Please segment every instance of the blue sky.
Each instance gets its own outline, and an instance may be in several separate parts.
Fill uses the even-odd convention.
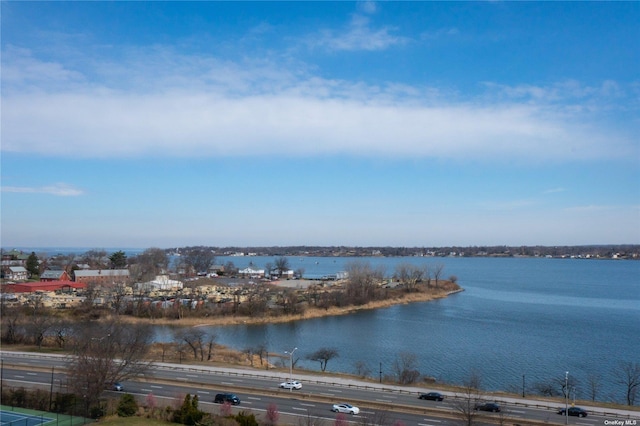
[[[2,2],[2,159],[2,247],[168,247],[192,245],[320,245],[387,246],[640,244],[640,2],[278,2]]]

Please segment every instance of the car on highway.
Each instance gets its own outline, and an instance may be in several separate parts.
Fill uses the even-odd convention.
[[[285,389],[295,389],[297,390],[302,388],[302,384],[298,381],[287,381],[280,384],[279,387]]]
[[[332,411],[340,413],[354,414],[354,415],[359,413],[359,408],[346,403],[341,403],[337,404],[332,405]]]
[[[115,382],[112,386],[112,390],[117,391],[123,391],[124,389],[122,384],[118,382]]]
[[[477,411],[498,412],[502,411],[501,410],[498,404],[494,403],[480,403],[475,405],[474,409]]]
[[[215,396],[214,401],[214,403],[229,403],[233,405],[239,405],[241,401],[240,400],[235,394],[229,393],[219,393]]]
[[[422,393],[419,395],[419,399],[429,400],[436,401],[442,401],[444,400],[444,396],[438,392],[430,392],[426,393]]]
[[[587,411],[579,407],[570,407],[568,410],[568,416],[587,417]],[[558,411],[558,414],[564,415],[567,413],[566,412],[565,408],[563,408]]]

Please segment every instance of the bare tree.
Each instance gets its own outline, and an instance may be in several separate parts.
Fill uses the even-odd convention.
[[[167,270],[169,263],[168,257],[165,251],[159,248],[149,248],[139,255],[129,259],[129,265],[130,275],[133,280],[137,282],[144,282],[149,281],[155,278],[155,276]]]
[[[615,372],[616,382],[624,386],[627,405],[631,406],[634,405],[640,383],[640,363],[628,361],[629,362],[622,362]]]
[[[323,373],[326,369],[328,361],[339,356],[337,349],[331,348],[322,348],[318,350],[307,356],[307,360],[318,361],[320,364],[321,370]]]
[[[206,332],[202,329],[190,327],[192,328],[182,328],[175,330],[174,337],[177,343],[185,343],[191,350],[193,354],[193,357],[196,361],[197,359],[204,360],[204,344],[206,337]]]
[[[362,378],[364,378],[370,375],[371,374],[371,370],[368,366],[364,361],[356,361],[354,365],[356,371],[356,375]]]
[[[475,422],[478,413],[475,408],[478,403],[482,400],[482,395],[480,389],[481,378],[476,371],[472,371],[464,384],[462,391],[457,395],[457,399],[454,405],[457,413],[463,424],[467,426],[472,426]]]
[[[374,269],[368,262],[358,262],[352,262],[346,265],[346,271],[348,276],[345,293],[347,297],[347,303],[352,303],[358,305],[364,304],[375,299],[376,290],[384,278],[384,270],[380,267]]]
[[[415,291],[419,283],[423,281],[426,272],[424,268],[421,268],[409,263],[403,263],[396,266],[395,277],[402,283],[407,291]]]
[[[76,323],[73,335],[73,355],[69,359],[68,373],[72,389],[75,394],[84,398],[87,403],[87,407],[97,404],[99,397],[106,385],[145,373],[149,367],[150,361],[146,358],[152,338],[152,333],[149,325],[137,325],[125,324],[113,319],[97,323]]]
[[[416,382],[421,375],[417,368],[418,363],[418,359],[416,354],[409,352],[403,352],[405,351],[399,353],[393,364],[393,368],[399,384],[411,384]]]
[[[282,276],[284,272],[288,271],[290,268],[288,258],[282,256],[275,259],[275,268],[278,272],[279,276]]]
[[[188,265],[197,273],[206,273],[214,262],[215,258],[213,251],[209,248],[205,247],[194,247],[187,250],[186,254],[182,256],[182,260]]]
[[[435,281],[435,286],[437,289],[440,280],[444,271],[444,264],[438,263],[433,269],[433,277]]]
[[[82,255],[82,261],[86,263],[93,269],[107,269],[109,265],[108,264],[107,252],[102,249],[94,249],[88,251]]]
[[[591,400],[595,402],[598,394],[600,390],[602,382],[602,379],[600,375],[596,373],[592,373],[587,375],[587,383],[590,396]]]

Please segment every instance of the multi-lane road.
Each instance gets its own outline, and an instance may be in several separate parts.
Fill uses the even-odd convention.
[[[417,395],[430,389],[415,387],[409,388],[334,377],[295,373],[294,378],[304,383],[301,390],[282,390],[277,385],[288,377],[288,373],[270,370],[208,367],[177,364],[156,363],[146,376],[123,382],[124,390],[143,399],[152,392],[159,405],[172,405],[176,399],[181,402],[185,394],[198,395],[201,410],[217,413],[221,407],[212,401],[217,392],[234,392],[243,402],[233,410],[247,410],[263,416],[270,404],[277,405],[281,424],[311,424],[323,419],[326,423],[335,421],[336,414],[330,411],[332,403],[347,402],[360,407],[359,415],[349,415],[347,419],[359,423],[377,424],[401,422],[407,425],[439,425],[460,424],[464,416],[462,408],[469,400],[463,395],[444,392],[445,400],[441,402],[420,400]],[[66,384],[65,366],[67,361],[64,356],[19,353],[2,351],[2,381],[5,386],[40,387],[65,392]],[[525,399],[490,396],[486,400],[498,402],[502,409],[501,413],[483,413],[475,419],[481,424],[565,424],[566,418],[556,413],[564,404]],[[626,426],[640,426],[640,412],[596,407],[585,407],[589,413],[587,418],[568,418],[568,424],[586,426],[620,424]]]

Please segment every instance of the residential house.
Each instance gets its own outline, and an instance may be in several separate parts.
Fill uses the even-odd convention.
[[[69,274],[65,270],[59,269],[53,270],[45,270],[40,276],[40,281],[44,282],[57,281],[71,281]]]

